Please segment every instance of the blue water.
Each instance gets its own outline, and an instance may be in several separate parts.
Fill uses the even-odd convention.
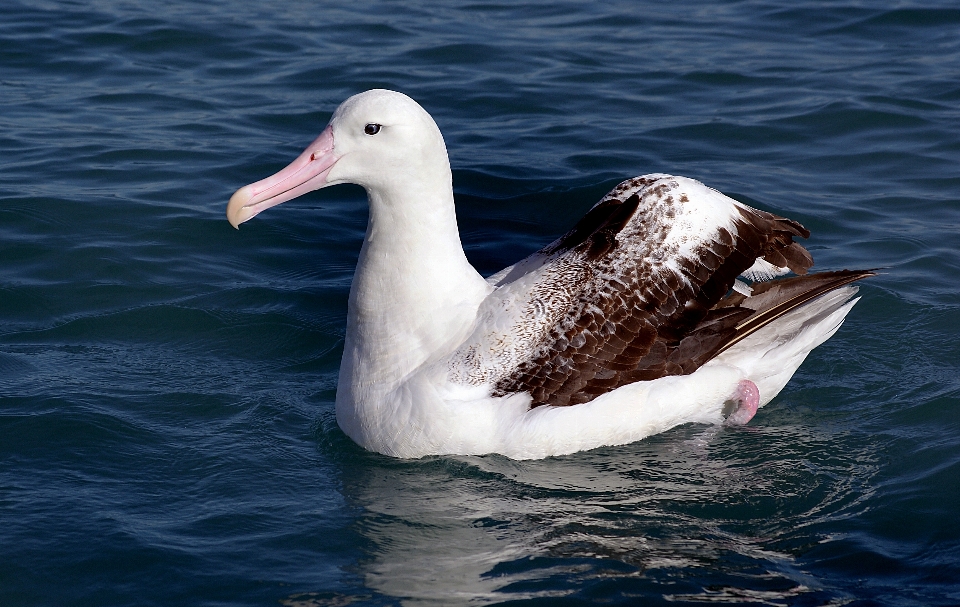
[[[754,603],[768,605],[947,605],[960,603],[960,12],[952,3],[850,2],[452,2],[56,1],[0,2],[0,605],[452,605],[506,602],[527,605]],[[516,462],[497,456],[394,460],[358,449],[336,426],[333,408],[349,286],[367,216],[362,189],[348,186],[324,190],[270,210],[235,232],[224,219],[225,202],[236,188],[280,169],[317,135],[341,99],[374,86],[405,91],[435,116],[450,148],[462,235],[469,258],[489,274],[552,240],[620,179],[657,170],[694,177],[750,204],[797,219],[814,232],[807,244],[820,269],[883,267],[836,337],[813,353],[783,393],[743,429],[685,426],[635,444],[540,461]]]

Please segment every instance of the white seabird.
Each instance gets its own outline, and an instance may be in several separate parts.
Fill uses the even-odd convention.
[[[692,179],[659,174],[631,178],[614,188],[564,236],[518,263],[484,280],[467,260],[459,238],[449,161],[442,136],[431,116],[409,97],[393,91],[373,90],[350,97],[340,105],[319,137],[291,164],[273,176],[239,189],[228,202],[227,217],[235,227],[266,209],[316,189],[347,182],[364,186],[369,197],[369,220],[349,298],[347,328],[336,399],[336,420],[345,433],[366,449],[406,459],[434,454],[502,454],[517,459],[536,458],[631,442],[687,422],[743,424],[779,393],[810,351],[834,334],[856,301],[854,281],[873,274],[868,271],[842,271],[805,275],[813,259],[793,238],[810,236],[799,223],[744,205]],[[792,271],[800,276],[768,280]]]

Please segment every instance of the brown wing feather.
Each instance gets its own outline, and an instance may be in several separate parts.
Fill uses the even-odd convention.
[[[740,294],[733,294],[719,304],[717,309],[747,310],[752,313],[737,324],[733,333],[721,346],[716,354],[723,351],[782,316],[810,301],[833,290],[859,280],[876,275],[876,271],[870,270],[858,271],[842,270],[783,279],[754,285],[751,297],[747,298]]]
[[[603,199],[569,232],[541,253],[547,255],[568,253],[581,264],[582,274],[592,278],[568,313],[567,321],[558,323],[548,337],[546,347],[495,384],[495,395],[529,391],[534,405],[566,406],[585,402],[625,384],[667,376],[691,373],[758,324],[778,317],[773,308],[762,312],[735,304],[727,297],[736,279],[759,258],[803,275],[813,262],[810,254],[792,238],[810,235],[798,222],[738,205],[732,231],[721,226],[712,237],[702,242],[691,260],[679,255],[674,269],[648,264],[645,259],[672,253],[661,249],[665,234],[680,205],[690,203],[676,183],[658,176],[647,176],[623,182]],[[641,246],[641,254],[631,260],[618,244],[628,225],[633,246]]]

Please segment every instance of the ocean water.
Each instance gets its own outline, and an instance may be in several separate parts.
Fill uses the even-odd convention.
[[[287,606],[687,604],[838,605],[960,605],[960,9],[950,2],[568,2],[293,2],[134,0],[0,2],[0,605],[283,605]],[[498,456],[397,460],[364,452],[337,429],[334,402],[350,282],[367,217],[363,190],[343,185],[275,207],[235,232],[223,216],[231,192],[282,168],[314,138],[343,98],[374,86],[406,91],[435,116],[450,150],[462,237],[470,260],[487,275],[551,241],[621,179],[654,171],[691,176],[747,203],[799,220],[814,233],[807,244],[820,269],[883,268],[861,286],[862,299],[835,337],[812,354],[782,394],[743,429],[685,426],[634,444],[538,461],[517,462]]]

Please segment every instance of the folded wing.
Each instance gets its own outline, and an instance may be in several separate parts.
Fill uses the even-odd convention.
[[[633,382],[691,373],[729,346],[777,318],[825,292],[871,274],[867,272],[843,272],[804,276],[814,260],[794,239],[810,233],[797,222],[746,206],[696,181],[667,175],[647,175],[623,182],[603,198],[569,232],[540,251],[488,279],[497,287],[482,307],[474,333],[449,360],[451,380],[490,387],[495,396],[528,391],[534,405],[567,406],[587,402],[604,393]],[[752,290],[737,280],[742,274],[755,279],[789,272],[802,276],[756,285],[750,297],[741,292]]]

